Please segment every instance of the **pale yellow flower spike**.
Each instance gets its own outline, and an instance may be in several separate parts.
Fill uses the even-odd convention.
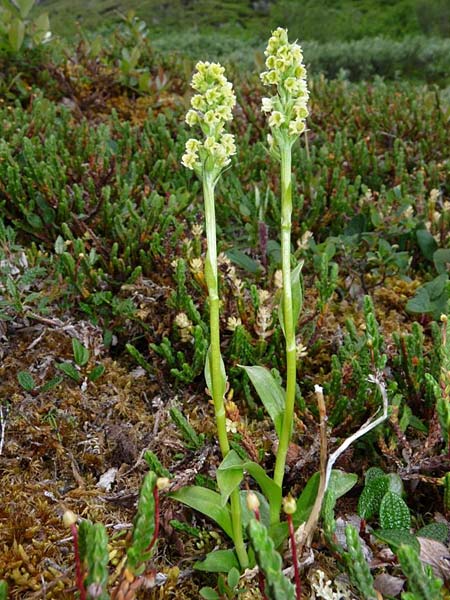
[[[297,43],[289,43],[286,29],[278,28],[272,34],[265,52],[267,70],[261,74],[261,79],[266,86],[276,86],[276,94],[262,99],[262,111],[268,114],[269,123],[275,141],[279,144],[289,142],[291,145],[306,128],[305,121],[308,115],[308,106],[309,93],[306,80],[306,72],[303,62],[303,56],[301,48]]]
[[[203,170],[212,171],[217,178],[223,169],[230,164],[230,157],[236,153],[236,148],[233,134],[224,133],[224,125],[232,119],[232,113],[236,100],[232,85],[224,75],[224,68],[219,64],[200,61],[196,66],[196,71],[193,76],[191,86],[197,93],[191,100],[191,109],[187,112],[186,119],[187,124],[191,126],[199,125],[204,135],[203,140],[189,139],[186,144],[185,153],[182,158],[182,164],[189,169],[194,170],[201,178]]]

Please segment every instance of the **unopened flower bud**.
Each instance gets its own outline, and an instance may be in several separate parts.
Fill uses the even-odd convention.
[[[258,511],[260,506],[260,502],[257,496],[254,492],[251,491],[247,493],[246,500],[248,509],[253,512]]]
[[[283,508],[284,512],[288,515],[292,515],[296,512],[297,508],[296,500],[289,494],[288,496],[283,499]]]
[[[165,477],[159,477],[156,481],[156,486],[159,491],[166,489],[170,484],[170,482],[169,478]]]
[[[69,528],[77,522],[77,518],[76,514],[72,511],[70,510],[66,510],[63,516],[63,523],[65,527]]]

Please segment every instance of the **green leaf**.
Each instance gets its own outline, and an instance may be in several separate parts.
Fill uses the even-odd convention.
[[[81,382],[81,376],[80,374],[73,364],[68,362],[63,362],[65,363],[60,363],[55,365],[56,367],[76,382],[79,383]]]
[[[370,480],[385,476],[385,473],[381,468],[377,467],[371,467],[366,471],[365,476],[365,484],[367,484]]]
[[[424,287],[420,287],[413,298],[410,298],[406,304],[406,311],[413,313],[424,314],[431,313],[433,309],[428,291]]]
[[[256,390],[274,425],[278,438],[281,434],[285,401],[285,393],[282,387],[281,387],[267,368],[260,366],[245,366],[239,365],[245,370]]]
[[[22,46],[25,34],[25,23],[21,20],[16,18],[11,21],[9,28],[8,35],[9,44],[14,52],[18,52]],[[32,227],[36,226],[27,219]],[[32,215],[37,217],[40,221],[39,217],[36,215]],[[40,222],[40,226],[42,226],[42,222]]]
[[[216,476],[218,485],[221,495],[221,506],[224,507],[227,502],[229,497],[233,491],[239,487],[239,485],[243,478],[243,462],[234,450],[231,450],[222,461],[217,470]]]
[[[50,24],[49,17],[47,13],[41,13],[33,22],[33,27],[34,31],[33,36],[33,40],[37,43],[42,43],[45,39],[47,35],[50,31]]]
[[[17,374],[17,378],[19,383],[22,387],[24,389],[29,392],[33,391],[35,389],[36,385],[36,384],[31,374],[27,371],[21,371]]]
[[[365,486],[360,496],[358,503],[358,515],[362,518],[367,520],[373,517],[378,511],[384,496],[389,489],[389,479],[384,475],[381,477],[377,477],[369,480]]]
[[[55,253],[60,256],[65,250],[65,243],[63,238],[60,235],[56,238],[54,246]]]
[[[333,469],[330,476],[330,480],[328,486],[328,490],[332,492],[335,498],[337,499],[341,497],[347,493],[351,489],[352,489],[357,482],[358,476],[355,474]]]
[[[240,569],[238,558],[233,550],[218,550],[212,552],[207,555],[204,561],[199,561],[194,564],[194,568],[200,571],[211,572],[221,572],[228,573],[232,568]]]
[[[428,293],[431,300],[436,300],[440,298],[445,291],[447,286],[448,280],[448,273],[443,273],[424,286]]]
[[[432,261],[434,252],[437,250],[437,243],[434,238],[432,234],[425,229],[420,229],[416,231],[416,236],[418,244],[421,250],[424,257],[430,261]]]
[[[227,581],[228,585],[232,590],[237,586],[239,582],[240,574],[239,570],[237,568],[233,567],[228,573],[227,577]]]
[[[211,490],[198,486],[187,486],[171,494],[170,497],[194,509],[215,521],[232,540],[233,532],[230,512],[228,508],[222,506],[221,495]],[[228,572],[230,568],[224,570]]]
[[[256,481],[264,495],[272,506],[278,507],[278,511],[281,508],[282,492],[281,488],[268,476],[263,468],[258,464],[252,461],[246,461],[243,465],[244,470]]]
[[[448,266],[450,262],[450,249],[438,249],[433,255],[433,261],[436,269],[439,274],[444,274],[448,272]]]
[[[256,275],[261,272],[262,268],[258,262],[251,258],[243,252],[235,248],[233,248],[226,251],[226,256],[235,264],[252,275]]]
[[[72,345],[74,358],[75,362],[78,366],[82,367],[86,365],[89,359],[89,350],[85,346],[81,344],[78,339],[72,337]]]
[[[96,366],[89,372],[88,379],[93,382],[100,378],[104,373],[105,369],[104,365],[100,364]]]
[[[0,580],[0,600],[7,600],[8,596],[8,586],[6,581],[4,580]]]
[[[303,304],[303,294],[300,276],[303,265],[303,260],[291,271],[291,281],[292,303],[292,307],[294,330],[295,330]],[[284,316],[284,309],[282,299],[279,305],[279,321],[284,335],[285,335]]]
[[[249,523],[251,519],[255,518],[254,512],[249,509],[247,505],[247,496],[249,492],[245,490],[240,491],[241,515],[241,519],[242,525],[245,529]],[[252,490],[257,497],[260,503],[259,511],[261,520],[265,525],[269,526],[270,522],[270,509],[268,501],[261,492]]]
[[[202,587],[200,591],[200,596],[206,600],[220,600],[220,597],[214,589],[210,587]]]
[[[294,526],[297,528],[308,519],[315,502],[319,488],[320,474],[317,472],[311,476],[297,501],[297,509],[293,516]]]
[[[404,489],[403,481],[399,475],[395,473],[391,473],[386,475],[388,482],[388,491],[392,492],[400,496],[402,496]]]
[[[211,346],[209,346],[206,359],[205,364],[204,374],[207,387],[212,396],[212,381],[211,376],[212,368],[211,361],[212,359]],[[220,370],[221,376],[219,393],[221,398],[225,395],[227,379],[225,367],[224,362],[222,356],[219,357],[220,363]]]
[[[381,541],[389,545],[391,549],[395,552],[402,544],[406,544],[414,547],[418,551],[420,551],[420,544],[416,537],[407,530],[403,529],[382,529],[374,531],[373,530],[373,534]]]
[[[384,496],[381,502],[379,514],[379,521],[382,529],[400,529],[409,530],[411,523],[410,511],[404,500],[396,493],[388,491]]]
[[[446,543],[449,533],[449,529],[447,523],[433,522],[423,527],[416,532],[416,537],[422,537],[432,539],[438,541],[442,543]]]
[[[19,9],[20,13],[22,19],[25,19],[28,15],[32,8],[35,2],[35,0],[14,0],[14,2]]]
[[[44,393],[52,389],[60,384],[63,380],[63,378],[59,376],[56,376],[44,384],[39,390],[40,393]]]
[[[143,369],[149,373],[153,373],[153,369],[151,365],[147,362],[143,355],[139,351],[139,350],[129,343],[126,344],[126,349],[132,357]]]

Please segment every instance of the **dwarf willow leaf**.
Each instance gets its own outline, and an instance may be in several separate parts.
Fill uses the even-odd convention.
[[[89,351],[77,338],[72,338],[72,343],[73,353],[74,359],[76,364],[81,367],[86,365],[89,359]]]

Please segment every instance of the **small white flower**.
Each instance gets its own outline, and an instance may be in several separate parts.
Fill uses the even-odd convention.
[[[198,123],[199,117],[196,111],[191,109],[187,112],[185,120],[188,125],[192,126]]]
[[[285,116],[279,111],[273,111],[270,116],[269,121],[269,125],[270,127],[279,128],[285,121]]]
[[[237,433],[238,429],[237,427],[237,423],[228,418],[226,418],[226,431],[229,433]]]
[[[265,112],[271,112],[273,109],[273,99],[271,98],[266,97],[262,98],[262,111]]]
[[[196,154],[192,152],[186,152],[182,157],[181,161],[184,166],[189,169],[192,170],[197,166],[198,162],[198,158]]]

